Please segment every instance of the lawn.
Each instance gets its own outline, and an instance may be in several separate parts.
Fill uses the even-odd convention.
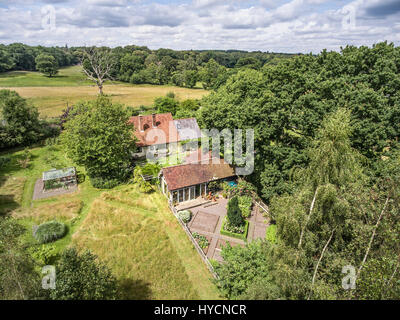
[[[211,275],[182,229],[170,211],[166,200],[159,191],[146,195],[141,193],[132,185],[123,185],[107,191],[93,188],[87,179],[79,184],[79,192],[55,197],[32,201],[33,187],[36,179],[40,177],[42,172],[51,168],[73,165],[58,145],[31,148],[32,160],[29,167],[24,169],[19,166],[17,160],[23,155],[23,150],[9,152],[0,154],[1,157],[9,157],[10,161],[0,168],[0,198],[3,202],[0,207],[26,227],[26,232],[22,240],[29,245],[37,245],[32,235],[32,227],[45,221],[56,219],[65,222],[68,228],[68,234],[63,238],[53,243],[58,253],[71,244],[81,249],[90,249],[103,261],[108,265],[119,281],[124,298],[145,299],[219,299],[218,291],[211,280]],[[85,174],[84,169],[77,166],[78,173]]]
[[[95,99],[98,93],[98,89],[93,83],[86,80],[83,75],[79,66],[74,66],[61,69],[59,75],[49,78],[37,72],[29,72],[19,71],[4,73],[0,74],[0,89],[8,89],[17,91],[22,97],[26,98],[36,106],[40,113],[41,117],[55,117],[60,115],[62,111],[67,105],[72,105],[78,101]],[[191,98],[195,99],[200,98],[209,92],[202,89],[191,89],[172,86],[167,85],[163,86],[149,85],[135,85],[119,82],[109,82],[104,87],[104,94],[111,95],[113,101],[125,104],[129,106],[136,107],[143,105],[151,105],[156,97],[163,96],[170,92],[174,92],[178,100],[182,100]]]

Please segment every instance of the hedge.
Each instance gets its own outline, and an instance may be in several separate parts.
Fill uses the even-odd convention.
[[[235,233],[227,231],[224,229],[225,225],[227,222],[227,217],[225,216],[221,227],[220,234],[227,236],[228,236],[246,241],[248,232],[249,222],[245,220],[245,224],[244,233],[242,234]]]
[[[38,226],[33,235],[36,240],[41,244],[55,241],[65,236],[67,229],[66,225],[60,222],[55,221],[51,221],[42,224]]]
[[[100,177],[89,177],[90,179],[90,181],[93,187],[99,189],[111,189],[121,184],[121,181],[117,179],[107,179]]]

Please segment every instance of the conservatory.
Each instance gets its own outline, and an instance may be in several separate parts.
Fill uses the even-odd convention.
[[[192,163],[186,164],[163,168],[160,175],[160,183],[163,194],[166,195],[170,202],[174,204],[196,199],[197,198],[206,195],[208,182],[216,181],[235,177],[235,171],[230,165],[221,159],[219,163]]]

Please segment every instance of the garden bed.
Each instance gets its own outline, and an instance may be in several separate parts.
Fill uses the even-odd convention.
[[[249,222],[247,221],[245,221],[244,226],[244,233],[241,234],[232,232],[225,230],[225,226],[227,223],[227,219],[228,218],[224,217],[220,232],[221,235],[223,235],[239,239],[246,241],[247,239],[248,230],[249,226]]]

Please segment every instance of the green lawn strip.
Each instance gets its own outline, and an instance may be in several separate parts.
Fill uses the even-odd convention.
[[[84,75],[81,70],[81,66],[75,66],[71,67],[65,67],[60,69],[58,74],[52,77],[48,77],[38,72],[26,71],[15,71],[3,73],[0,74],[0,87],[31,87],[50,86],[54,87],[61,86],[69,86],[92,85],[93,83],[86,79]]]
[[[277,226],[275,224],[271,224],[273,225],[268,226],[266,230],[266,240],[272,243],[276,243],[277,239],[276,236],[277,230]]]
[[[243,240],[244,241],[248,240],[247,239],[248,230],[249,226],[249,222],[247,221],[245,221],[245,226],[244,233],[242,234],[235,233],[225,230],[225,228],[224,228],[227,222],[227,218],[225,217],[224,217],[220,232],[220,234],[231,237]]]

